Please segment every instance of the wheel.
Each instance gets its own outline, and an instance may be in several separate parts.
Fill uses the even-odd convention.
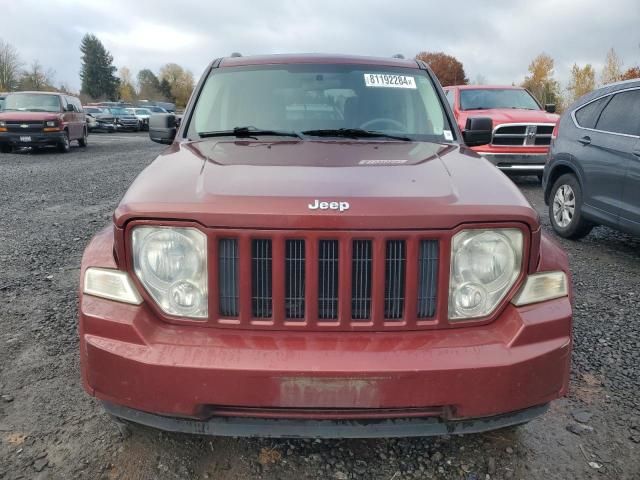
[[[3,144],[1,145],[0,146],[0,153],[12,153],[13,149],[13,148],[11,145]]]
[[[58,144],[57,147],[59,152],[64,153],[65,153],[69,152],[70,148],[70,143],[68,131],[67,133],[66,130],[62,139]]]
[[[576,177],[572,174],[564,174],[556,180],[550,192],[549,215],[552,226],[556,233],[562,237],[572,239],[579,239],[589,234],[594,225],[590,222],[584,219],[582,215],[582,192],[581,187]]]
[[[88,134],[87,129],[84,129],[82,138],[78,139],[78,145],[81,147],[86,147],[87,145]]]

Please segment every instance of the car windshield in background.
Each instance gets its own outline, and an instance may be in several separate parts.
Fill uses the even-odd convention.
[[[128,109],[122,108],[113,108],[113,107],[108,109],[111,114],[118,115],[130,115],[131,113],[126,110]]]
[[[4,111],[19,111],[42,112],[61,112],[61,105],[58,95],[32,94],[20,93],[8,95],[5,100]]]
[[[85,113],[97,113],[95,114],[103,113],[103,110],[99,108],[93,107],[85,107],[84,110]]]
[[[160,107],[150,107],[148,108],[151,112],[156,113],[168,113],[166,110]]]
[[[541,108],[529,92],[523,89],[460,89],[460,104],[461,110],[507,109],[518,109],[541,110]]]
[[[145,109],[135,109],[135,114],[140,115],[150,115],[151,112],[149,110]]]
[[[444,142],[452,139],[450,127],[434,85],[423,70],[356,65],[300,65],[274,65],[254,67],[237,67],[215,70],[206,81],[191,120],[188,134],[192,138],[205,133],[210,134],[232,132],[236,129],[249,128],[254,131],[287,132],[328,138],[334,130],[337,137],[372,138],[359,134],[357,130],[425,141]]]

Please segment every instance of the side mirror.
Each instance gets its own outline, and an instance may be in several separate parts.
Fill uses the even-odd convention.
[[[545,104],[544,108],[546,112],[551,113],[555,113],[556,111],[556,105],[554,104]]]
[[[462,133],[465,141],[466,145],[470,147],[484,145],[491,143],[492,138],[493,122],[491,118],[487,117],[472,117],[467,119],[465,129]]]
[[[149,136],[152,141],[163,144],[171,144],[175,139],[177,131],[176,118],[174,114],[152,114],[149,119]]]
[[[73,105],[71,104],[67,104],[67,105],[65,109],[66,112],[74,112],[75,110]]]

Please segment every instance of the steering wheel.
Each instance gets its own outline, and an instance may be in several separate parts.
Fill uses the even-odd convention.
[[[406,129],[405,125],[398,121],[394,119],[389,118],[385,118],[379,117],[381,118],[375,118],[367,121],[360,125],[360,128],[368,130],[374,125],[379,124],[396,127],[401,131],[405,131]],[[384,128],[379,128],[379,130],[384,130]]]

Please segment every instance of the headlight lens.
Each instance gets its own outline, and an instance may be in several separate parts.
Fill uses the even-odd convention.
[[[146,289],[164,312],[173,315],[194,318],[206,318],[208,313],[207,272],[207,244],[206,237],[199,229],[191,228],[156,227],[141,226],[134,229],[132,235],[133,259],[135,273]]]
[[[480,229],[461,231],[453,237],[452,244],[449,295],[449,319],[454,320],[463,320],[482,317],[491,313],[513,285],[520,274],[523,250],[523,235],[520,229]]]
[[[0,127],[6,127],[6,122],[4,121],[0,121]]]
[[[55,127],[57,125],[56,121],[47,121],[46,123],[46,127]]]

